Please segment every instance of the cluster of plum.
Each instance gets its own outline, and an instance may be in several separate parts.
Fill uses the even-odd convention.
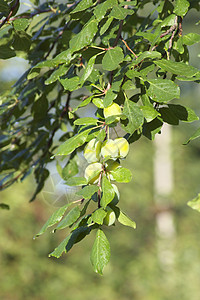
[[[86,168],[84,176],[87,180],[88,184],[101,184],[101,178],[100,174],[104,174],[110,181],[114,179],[111,172],[120,167],[119,159],[122,159],[126,157],[129,151],[129,143],[124,137],[120,137],[113,140],[114,139],[107,138],[102,142],[94,138],[87,143],[84,150],[84,156],[89,164]],[[118,104],[113,103],[111,107],[104,109],[104,116],[106,117],[110,116],[112,110],[112,115],[117,115],[121,113],[121,109]],[[105,209],[107,210],[107,215],[104,220],[104,224],[108,225],[108,226],[112,225],[115,221],[116,217],[114,212],[109,206]],[[116,205],[119,200],[119,193],[118,189],[116,185],[112,183],[112,186],[115,192],[115,196],[111,203],[112,205]],[[118,121],[117,118],[116,116],[116,121]]]

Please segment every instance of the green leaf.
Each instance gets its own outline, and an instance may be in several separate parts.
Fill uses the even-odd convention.
[[[141,106],[140,109],[142,110],[144,118],[145,118],[147,122],[149,122],[156,118],[156,117],[160,115],[161,114],[152,107],[154,106],[150,107],[152,106]]]
[[[85,177],[71,177],[73,178],[69,178],[66,182],[67,185],[72,186],[79,186],[86,185],[87,183],[87,181]]]
[[[102,183],[102,187],[103,197],[102,195],[100,203],[103,208],[107,208],[106,207],[113,199],[115,195],[115,192],[113,187],[109,180],[108,180],[106,176],[103,176]]]
[[[66,180],[76,175],[79,171],[78,166],[75,160],[76,159],[70,159],[66,165],[62,170],[62,177],[65,181]]]
[[[136,87],[134,83],[133,84],[132,80],[128,80],[123,84],[122,89],[125,90],[132,90],[136,89]]]
[[[169,104],[168,106],[173,112],[179,120],[186,122],[192,122],[198,120],[199,120],[199,118],[191,108],[182,106],[181,105]]]
[[[90,128],[72,137],[67,140],[62,144],[59,146],[54,156],[64,155],[68,155],[72,153],[75,149],[83,145],[85,142],[89,133],[92,129],[93,128]]]
[[[90,185],[86,186],[75,194],[85,199],[91,199],[92,195],[99,190],[99,187],[96,185]]]
[[[49,257],[53,256],[57,258],[59,258],[62,254],[64,251],[66,254],[66,247],[72,234],[72,233],[66,237],[59,245],[57,248],[55,248],[53,252],[52,252],[48,255]]]
[[[144,121],[144,117],[142,112],[139,107],[135,103],[130,100],[126,98],[124,105],[123,113],[128,119],[128,124],[125,126],[123,126],[126,131],[131,134],[141,126],[143,126],[142,125]]]
[[[94,223],[101,225],[103,224],[103,221],[107,214],[107,212],[102,208],[100,208],[96,210],[92,213],[91,218]]]
[[[190,201],[188,201],[187,205],[193,209],[198,211],[199,213],[200,211],[200,194],[198,194],[197,197]]]
[[[179,16],[183,17],[187,12],[190,5],[189,1],[185,0],[176,0],[175,4],[174,13]]]
[[[13,21],[14,29],[18,31],[23,31],[27,28],[29,24],[29,20],[25,18],[21,18],[17,19]]]
[[[101,28],[100,31],[100,35],[102,35],[107,31],[111,24],[113,20],[113,17],[109,17],[106,22]]]
[[[91,117],[84,117],[86,118],[81,118],[74,121],[74,124],[77,125],[97,125],[98,121],[99,120]]]
[[[71,13],[71,14],[86,10],[86,9],[91,7],[93,4],[93,0],[81,0],[75,8]]]
[[[91,43],[93,39],[96,34],[98,29],[97,24],[98,26],[98,22],[96,19],[92,19],[94,20],[89,21],[78,34],[75,35],[70,41],[69,45],[71,49],[72,52],[76,52],[85,47]]]
[[[120,167],[112,171],[110,171],[111,176],[112,174],[113,179],[117,181],[118,182],[122,182],[127,183],[131,181],[132,179],[132,174],[130,170],[126,168],[122,167]]]
[[[180,96],[180,90],[177,84],[176,85],[173,81],[165,79],[151,79],[153,80],[148,80],[149,85],[147,88],[147,95],[153,99],[151,100],[157,101],[155,102],[165,103],[175,98],[179,98]]]
[[[107,107],[112,104],[113,100],[116,99],[117,95],[117,94],[115,91],[114,93],[112,89],[109,89],[106,93],[106,94],[103,101],[103,106],[106,107]]]
[[[54,225],[59,222],[62,218],[68,207],[74,203],[69,203],[56,210],[43,226],[39,232],[34,236],[34,238],[39,236],[43,234],[48,228]]]
[[[123,212],[122,213],[121,209],[118,217],[118,221],[122,224],[126,226],[128,226],[132,228],[136,229],[136,223],[129,217]]]
[[[116,48],[109,49],[104,56],[102,62],[102,66],[104,70],[106,70],[110,71],[115,70],[124,59],[124,55],[122,49],[119,47],[114,47]]]
[[[139,55],[137,59],[134,61],[133,65],[135,65],[141,62],[142,60],[147,59],[151,59],[153,60],[161,58],[161,53],[156,51],[144,51],[143,53]]]
[[[188,45],[188,46],[191,45],[195,44],[200,42],[200,34],[194,33],[190,33],[188,34],[183,36],[183,44]]]
[[[48,77],[48,78],[45,82],[46,86],[47,85],[51,84],[60,78],[60,76],[62,76],[66,74],[69,68],[69,66],[64,64],[62,65],[52,73],[50,77]],[[35,69],[36,68],[32,69],[35,70]]]
[[[0,209],[4,209],[9,210],[10,209],[9,205],[8,205],[4,203],[0,203]]]
[[[98,229],[96,236],[95,242],[94,242],[91,253],[90,258],[94,271],[102,275],[103,273],[103,269],[108,263],[110,259],[110,246],[108,241],[104,233],[101,229]]]
[[[84,100],[76,107],[72,110],[73,113],[79,109],[79,108],[87,106],[91,101],[93,97],[94,96],[89,96],[91,97],[88,97]]]
[[[115,5],[112,9],[111,14],[110,12],[110,17],[112,17],[116,19],[123,20],[128,16],[126,15],[131,15],[135,12],[134,11],[127,9],[121,7],[117,5]]]
[[[80,79],[80,85],[82,86],[87,79],[91,74],[93,70],[96,57],[98,56],[98,54],[90,58],[86,67],[84,70],[84,72]]]
[[[5,45],[1,45],[0,48],[0,59],[8,59],[12,57],[16,56],[15,51],[10,48],[9,46]]]
[[[97,5],[94,10],[94,14],[98,20],[104,19],[103,18],[105,15],[108,9],[112,8],[115,5],[117,5],[117,0],[108,0],[104,2]]]
[[[69,211],[69,212],[62,220],[57,226],[54,231],[58,230],[63,229],[70,226],[75,223],[80,216],[80,210],[78,206],[76,206]]]
[[[75,76],[71,78],[61,79],[59,77],[59,80],[63,86],[65,90],[72,91],[76,90],[79,84],[79,77],[77,76]]]
[[[187,77],[191,77],[196,75],[199,71],[198,69],[193,67],[193,66],[188,65],[183,62],[174,62],[170,60],[169,60],[161,59],[163,60],[155,61],[155,64],[165,71],[170,72],[177,75],[182,75]]]
[[[188,144],[189,142],[200,137],[200,128],[198,128],[194,133],[187,141],[187,142],[184,143],[184,145]]]

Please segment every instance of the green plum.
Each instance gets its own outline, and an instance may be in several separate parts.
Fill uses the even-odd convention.
[[[104,107],[103,114],[104,112],[104,117],[107,118],[111,116],[118,115],[120,115],[122,112],[120,106],[116,103],[112,103],[111,105],[105,108]],[[116,120],[114,121],[119,122],[120,118],[121,117],[116,117]]]
[[[97,163],[92,163],[87,166],[85,170],[85,174],[84,175],[86,179],[87,179],[89,184],[94,184],[98,182],[99,174],[101,173],[102,169],[102,165],[103,164],[95,162]]]
[[[103,224],[109,226],[113,225],[114,224],[116,220],[116,216],[114,211],[108,206],[109,207],[106,207],[107,214],[103,221]]]
[[[84,152],[84,156],[88,163],[98,162],[100,159],[101,144],[102,144],[99,140],[98,142],[95,138],[91,140],[90,140],[85,147]]]
[[[126,139],[121,137],[122,138],[116,138],[114,141],[116,144],[119,150],[119,158],[125,158],[127,155],[129,151],[129,144],[127,140]]]
[[[108,139],[106,140],[102,143],[101,152],[101,156],[105,159],[110,159],[108,158],[117,159],[119,155],[119,150],[116,143],[112,139]]]

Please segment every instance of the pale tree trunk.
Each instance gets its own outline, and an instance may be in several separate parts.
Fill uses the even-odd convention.
[[[154,173],[154,194],[156,210],[156,229],[158,237],[157,242],[158,258],[160,262],[161,267],[167,271],[168,270],[170,271],[174,264],[174,260],[175,234],[176,236],[173,215],[171,208],[172,204],[172,199],[171,199],[173,187],[173,170],[171,154],[171,127],[165,124],[162,129],[162,133],[156,136],[155,141]]]

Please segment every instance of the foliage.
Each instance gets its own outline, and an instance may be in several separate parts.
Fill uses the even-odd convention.
[[[66,185],[81,186],[80,199],[56,210],[37,235],[42,234],[47,228],[56,224],[54,231],[69,227],[70,233],[49,256],[60,257],[63,252],[67,252],[95,229],[97,233],[91,255],[91,261],[95,271],[101,274],[110,257],[110,249],[108,241],[103,231],[109,208],[113,210],[116,220],[123,224],[135,228],[135,223],[113,201],[117,194],[112,182],[130,182],[132,177],[130,170],[120,165],[121,161],[128,154],[129,144],[144,136],[151,140],[160,132],[164,123],[178,125],[180,121],[191,122],[199,119],[191,108],[178,104],[168,103],[180,97],[179,82],[189,81],[200,82],[200,70],[188,64],[189,58],[187,46],[200,42],[200,35],[194,33],[184,34],[182,24],[184,17],[191,8],[200,9],[199,3],[195,1],[163,1],[155,0],[151,12],[146,16],[141,16],[141,11],[153,1],[121,1],[113,0],[101,1],[83,0],[79,2],[68,1],[62,4],[34,1],[31,9],[24,13],[16,14],[20,4],[17,0],[10,2],[0,1],[1,13],[1,34],[0,59],[6,59],[16,56],[22,56],[30,62],[30,68],[15,84],[11,92],[1,95],[1,150],[0,154],[1,168],[1,189],[5,189],[18,180],[23,181],[32,171],[38,184],[31,202],[42,189],[49,174],[47,166],[52,160],[57,160],[58,171],[66,182]],[[78,169],[80,162],[80,154],[83,148],[85,157],[89,164],[86,168],[83,177]],[[81,117],[82,108],[88,109],[95,106],[95,115]],[[69,156],[62,172],[59,156]],[[117,139],[123,137],[125,146],[117,144]],[[111,132],[116,132],[116,139],[110,139]],[[59,147],[55,141],[55,134],[59,137]],[[88,150],[92,157],[85,155]],[[114,105],[117,110],[109,110]],[[194,139],[198,134],[189,138]],[[70,211],[65,214],[69,206]]]

